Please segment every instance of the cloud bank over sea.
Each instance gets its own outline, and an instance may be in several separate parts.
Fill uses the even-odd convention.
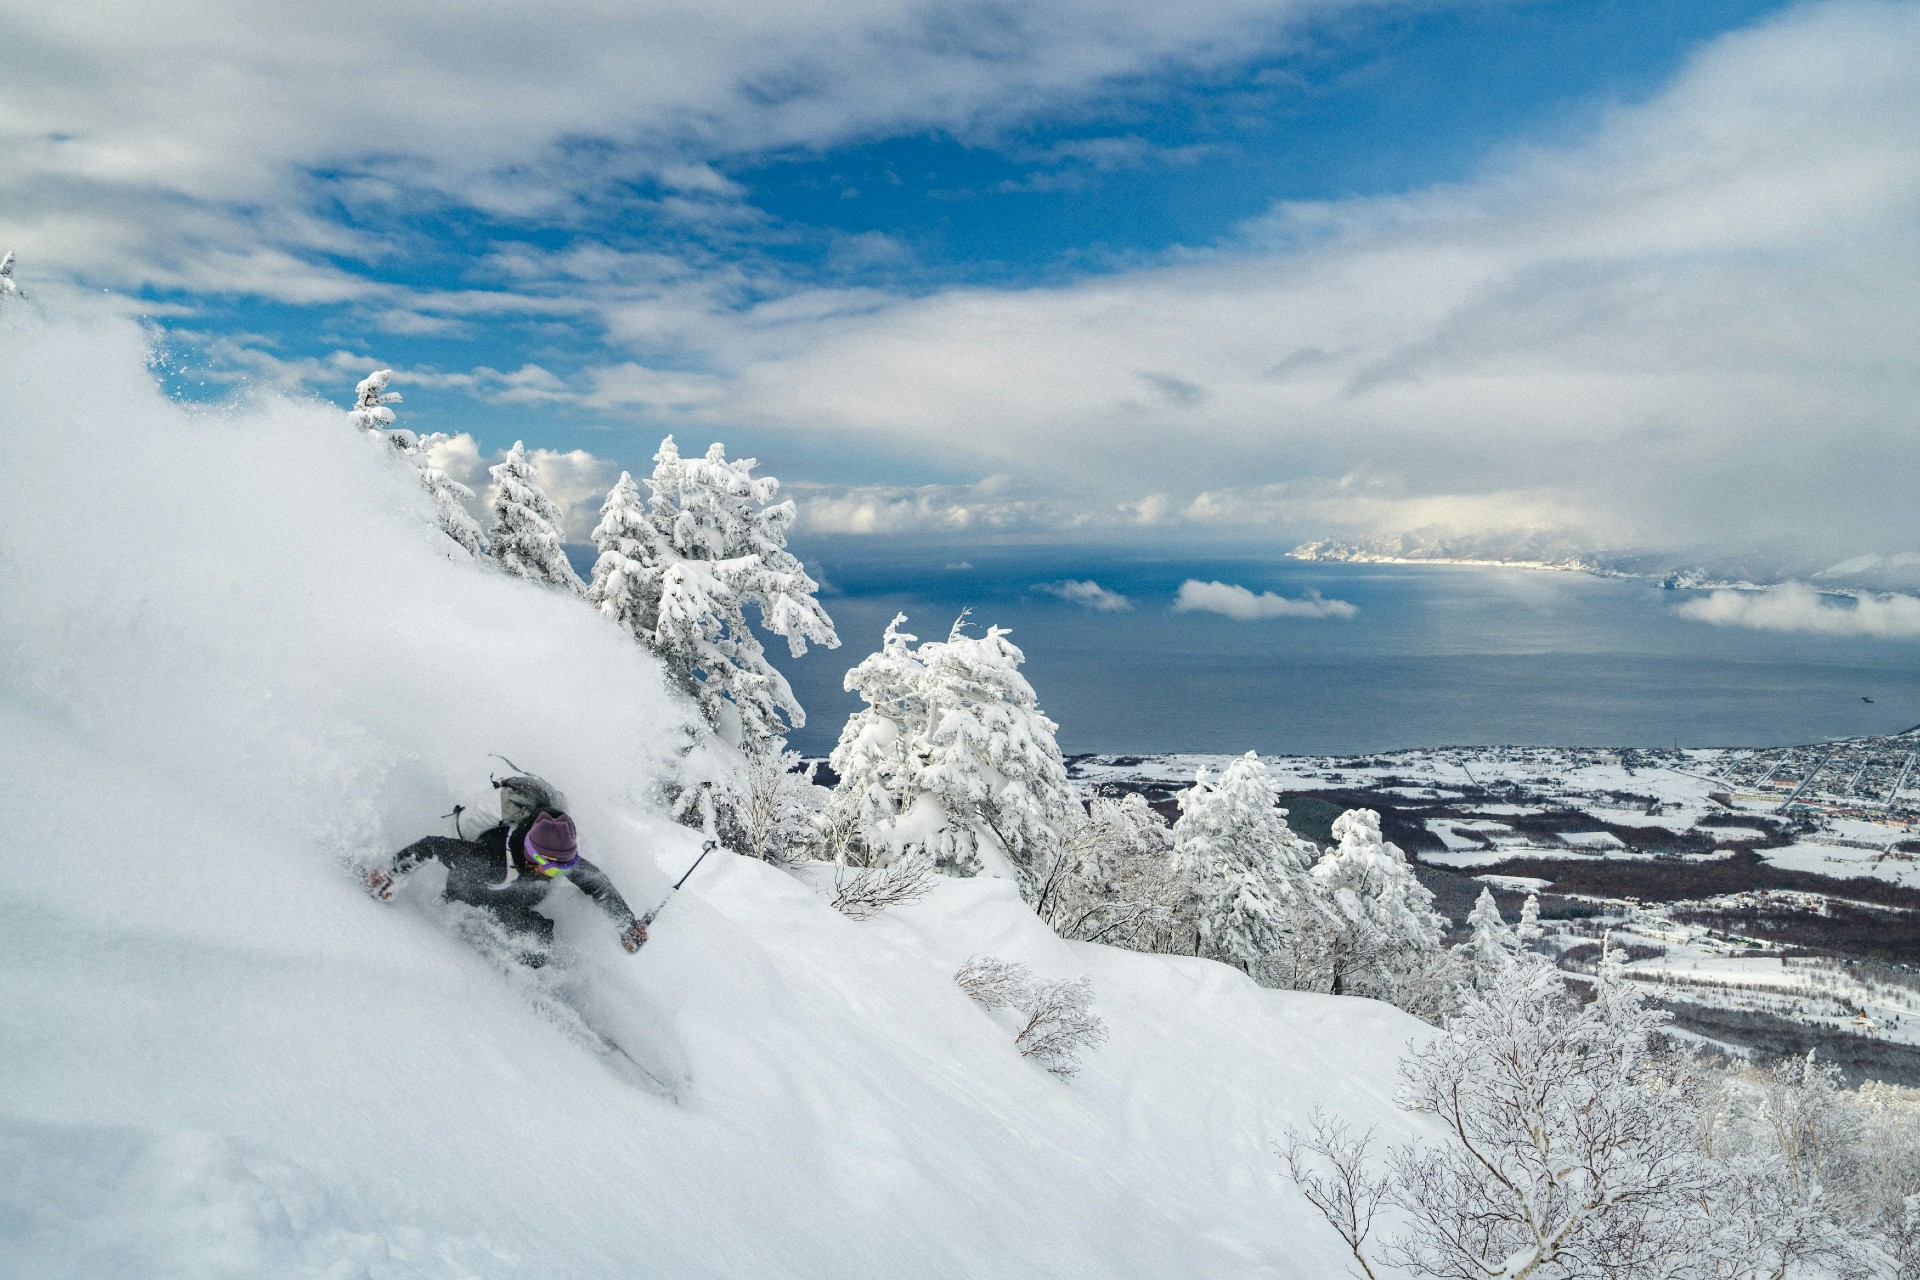
[[[1906,512],[1920,472],[1912,441],[1920,397],[1920,11],[1908,4],[1842,0],[1731,12],[1627,94],[1595,81],[1577,101],[1526,101],[1442,178],[1403,163],[1364,188],[1328,173],[1309,196],[1246,167],[1255,145],[1223,106],[1190,138],[1168,121],[1238,92],[1253,116],[1302,106],[1272,86],[1316,82],[1307,49],[1355,30],[1385,39],[1357,5],[1261,0],[1172,7],[1120,0],[986,11],[915,0],[800,10],[707,2],[697,12],[505,3],[480,14],[407,0],[368,13],[196,0],[102,24],[88,5],[29,7],[7,29],[15,70],[0,87],[0,232],[37,299],[146,313],[184,385],[340,395],[371,367],[393,366],[422,430],[470,431],[479,457],[519,439],[595,478],[640,467],[664,434],[766,456],[815,531],[853,536],[1296,540],[1434,529],[1467,536],[1552,528],[1604,547],[1777,549],[1829,561],[1919,553]],[[1235,179],[1238,214],[1167,227],[1121,250],[1108,223],[1148,220],[1121,183],[1188,200],[1211,164]],[[1046,260],[943,249],[938,227],[964,221],[993,246],[1041,223],[1065,245]],[[962,169],[944,187],[919,170],[992,160],[1008,178]],[[1408,133],[1366,145],[1426,155],[1441,141]]]

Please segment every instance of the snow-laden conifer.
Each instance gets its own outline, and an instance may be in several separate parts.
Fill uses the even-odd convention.
[[[0,299],[17,299],[24,300],[25,296],[14,277],[13,273],[15,258],[13,252],[9,251],[0,256]]]
[[[391,405],[403,402],[400,393],[387,390],[394,371],[382,368],[371,373],[357,384],[354,404],[349,412],[349,421],[360,430],[371,432],[386,432],[394,427],[396,418]],[[404,447],[404,443],[397,443],[397,447]]]
[[[432,498],[439,527],[454,541],[477,558],[487,552],[486,536],[463,504],[475,498],[471,489],[447,475],[432,459],[431,449],[450,438],[443,433],[421,438],[409,430],[396,426],[396,416],[391,406],[402,402],[401,393],[389,390],[393,370],[378,369],[357,384],[349,420],[358,430],[382,437],[416,469],[422,486]]]
[[[1516,924],[1514,934],[1516,949],[1524,951],[1544,936],[1544,931],[1539,924],[1539,906],[1538,893],[1530,891],[1525,899],[1519,919]]]
[[[683,458],[670,436],[661,445],[647,485],[652,495],[643,511],[629,475],[609,495],[593,539],[600,552],[588,598],[663,658],[676,680],[699,702],[710,724],[739,745],[773,742],[806,719],[785,678],[768,660],[745,615],[751,606],[765,629],[787,639],[791,656],[803,656],[810,641],[831,648],[840,644],[832,623],[815,598],[819,587],[786,547],[786,532],[796,515],[792,502],[774,502],[780,483],[772,477],[754,477],[755,459],[728,460],[717,442],[700,458]]]
[[[1499,976],[1513,965],[1518,941],[1501,915],[1490,888],[1484,886],[1466,920],[1471,936],[1458,947],[1465,967],[1465,979],[1475,991],[1489,990]]]
[[[407,453],[419,471],[422,485],[433,500],[438,523],[446,535],[476,558],[484,557],[490,552],[486,535],[466,506],[475,499],[473,489],[449,476],[432,458],[433,449],[451,439],[445,433],[436,433],[419,439]]]
[[[1311,867],[1316,895],[1322,908],[1319,951],[1328,989],[1334,994],[1356,994],[1394,1000],[1404,979],[1421,971],[1438,947],[1446,923],[1433,909],[1433,894],[1419,883],[1401,851],[1382,836],[1379,815],[1371,809],[1345,811],[1333,824],[1332,833],[1337,842]]]
[[[1288,827],[1285,810],[1277,807],[1278,788],[1255,752],[1248,752],[1216,779],[1202,766],[1193,785],[1177,797],[1181,812],[1172,829],[1174,866],[1190,885],[1197,917],[1197,951],[1265,979],[1289,960],[1287,953],[1300,930],[1294,914],[1313,910],[1308,870],[1316,851]]]
[[[823,819],[827,831],[838,834],[843,857],[883,864],[907,851],[923,851],[943,871],[960,874],[987,873],[1019,879],[1028,887],[1047,865],[1075,806],[1054,734],[1058,727],[1039,709],[1034,691],[1018,670],[1025,657],[998,626],[969,637],[957,621],[947,640],[916,645],[916,637],[899,630],[906,617],[898,614],[887,627],[880,649],[848,673],[844,686],[867,703],[845,726],[830,761],[841,781]]]
[[[590,537],[598,552],[585,597],[597,610],[643,641],[650,642],[658,616],[660,540],[649,518],[646,506],[630,473],[624,471],[603,502],[600,519]]]
[[[578,593],[585,588],[571,567],[562,548],[560,531],[563,515],[539,485],[533,464],[522,443],[517,440],[504,461],[489,470],[497,486],[492,505],[493,523],[490,538],[492,555],[508,573]]]

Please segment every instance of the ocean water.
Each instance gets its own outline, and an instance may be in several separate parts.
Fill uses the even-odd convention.
[[[791,741],[810,755],[829,751],[858,700],[841,688],[845,670],[877,648],[885,623],[898,611],[920,638],[943,638],[964,609],[972,626],[1006,626],[1027,657],[1024,668],[1067,753],[1160,751],[1346,753],[1453,744],[1762,746],[1908,729],[1920,721],[1920,642],[1780,634],[1717,627],[1676,616],[1681,594],[1648,582],[1569,573],[1456,566],[1336,565],[1228,555],[1150,555],[1093,549],[933,550],[828,544],[796,547],[820,575],[844,646],[790,661],[776,639],[772,645],[810,719]],[[1242,620],[1171,610],[1180,583],[1192,577],[1297,597],[1309,591],[1356,606],[1353,618]],[[1132,601],[1125,611],[1100,613],[1033,589],[1066,579],[1092,580]]]

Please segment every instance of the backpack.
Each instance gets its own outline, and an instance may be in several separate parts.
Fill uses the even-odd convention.
[[[491,779],[492,791],[486,795],[470,797],[472,803],[458,804],[448,817],[452,819],[455,837],[471,841],[482,833],[503,823],[511,827],[544,811],[566,812],[567,804],[564,795],[543,779],[531,774],[516,774],[507,777]]]
[[[542,811],[565,813],[567,809],[565,797],[544,779],[532,774],[519,774],[492,781],[498,795],[501,819],[510,825],[535,817]]]

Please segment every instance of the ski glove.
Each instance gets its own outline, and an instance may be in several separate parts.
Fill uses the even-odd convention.
[[[643,922],[636,920],[621,936],[621,943],[625,950],[630,954],[637,952],[647,941],[648,935],[646,927]]]
[[[394,893],[394,880],[390,874],[376,868],[369,868],[362,873],[363,882],[371,895],[382,901],[391,901]]]

